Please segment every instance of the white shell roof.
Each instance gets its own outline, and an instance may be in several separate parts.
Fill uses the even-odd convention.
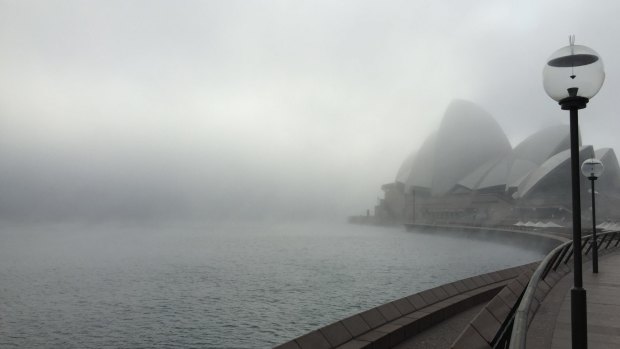
[[[471,190],[475,190],[479,188],[481,181],[485,179],[488,174],[500,160],[494,159],[487,162],[481,166],[471,173],[458,183],[460,185]]]
[[[520,185],[517,193],[519,197],[523,197],[532,192],[542,179],[553,174],[557,170],[564,164],[570,161],[570,148],[553,156],[546,161],[529,175],[527,179]],[[592,146],[584,146],[580,148],[579,155],[580,159],[586,159],[591,157],[594,152]]]
[[[604,170],[600,178],[597,180],[598,184],[604,188],[607,187],[607,189],[620,189],[620,167],[617,158],[613,149],[609,148],[602,148],[595,151],[595,157],[601,161],[604,166]]]
[[[492,116],[478,106],[470,102],[462,100],[455,100],[447,108],[438,131],[426,140],[411,164],[411,169],[405,182],[408,188],[414,187],[422,187],[429,188],[434,195],[440,195],[449,191],[462,179],[490,159],[499,159],[509,154],[511,150],[510,143],[499,125]],[[407,162],[406,160],[397,176],[397,180],[405,178]]]
[[[530,136],[520,143],[514,150],[511,155],[508,155],[501,159],[493,159],[488,161],[462,179],[458,184],[471,190],[478,190],[500,186],[517,187],[527,178],[530,173],[551,156],[569,147],[569,127],[565,125],[556,125],[542,130]]]
[[[417,154],[414,152],[407,157],[400,167],[397,173],[395,181],[398,182],[406,183],[409,176],[411,172],[412,167]]]
[[[406,178],[405,182],[407,187],[418,187],[431,188],[432,184],[433,176],[436,139],[436,133],[433,133],[424,143],[416,155],[410,166],[410,168],[406,176],[404,171],[401,178]]]
[[[522,197],[531,192],[542,179],[551,174],[562,164],[570,159],[570,128],[566,125],[559,125],[548,127],[528,137],[512,149],[503,131],[490,114],[471,102],[456,99],[447,108],[438,131],[428,137],[419,150],[404,161],[397,174],[396,181],[405,183],[408,191],[413,187],[422,187],[430,189],[433,195],[441,195],[453,189],[457,184],[470,190],[477,190],[501,186],[518,189],[514,197]],[[620,168],[612,149],[607,148],[597,151],[597,157],[601,159],[607,168],[607,160],[615,169],[617,185],[620,189]],[[592,146],[580,148],[580,157],[585,156],[583,151],[592,153]]]
[[[570,128],[566,125],[557,125],[548,127],[535,133],[528,137],[516,146],[513,151],[516,158],[527,160],[533,163],[540,165],[553,155],[570,148]]]
[[[518,187],[525,178],[534,170],[538,167],[538,164],[528,160],[518,158],[513,161],[508,177],[507,182],[508,187]]]
[[[432,194],[440,195],[449,191],[463,178],[491,159],[503,157],[511,153],[511,146],[505,134],[494,118],[484,110],[473,103],[461,100],[456,100],[451,103],[446,112],[437,135],[432,188]]]
[[[476,190],[500,186],[505,186],[510,171],[512,160],[510,156],[504,157],[505,158],[491,160],[481,166],[458,183],[460,185],[471,190]]]
[[[509,158],[505,158],[498,163],[489,171],[487,175],[479,184],[478,189],[482,189],[487,188],[498,186],[506,186],[506,179],[509,174],[511,166],[511,162]]]

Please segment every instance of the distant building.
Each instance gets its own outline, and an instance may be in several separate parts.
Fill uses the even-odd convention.
[[[410,222],[443,224],[510,225],[518,221],[537,220],[550,221],[563,226],[570,226],[572,213],[569,127],[565,125],[554,126],[541,130],[526,138],[513,149],[501,127],[490,114],[471,102],[456,100],[450,104],[437,131],[427,138],[419,150],[408,157],[397,172],[395,182],[383,185],[384,197],[378,201],[372,221],[378,223],[397,223]],[[605,167],[604,175],[596,182],[598,216],[602,221],[606,219],[620,219],[614,207],[620,205],[620,168],[614,151],[608,147],[596,150],[590,145],[580,147],[580,163],[588,158],[596,157],[602,161]],[[588,210],[590,206],[589,182],[583,175],[581,179],[583,218],[585,226],[591,216]]]

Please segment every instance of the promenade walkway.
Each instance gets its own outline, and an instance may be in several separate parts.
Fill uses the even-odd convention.
[[[588,348],[592,349],[603,348],[620,348],[620,253],[612,253],[602,257],[599,261],[599,274],[592,274],[591,262],[584,264],[583,273],[584,287],[587,293]],[[542,303],[530,326],[527,338],[527,348],[540,349],[571,348],[570,295],[573,279],[573,274],[569,273],[556,284]]]
[[[448,349],[461,332],[467,325],[482,309],[486,303],[483,303],[447,319],[417,335],[410,338],[393,348],[395,349]]]

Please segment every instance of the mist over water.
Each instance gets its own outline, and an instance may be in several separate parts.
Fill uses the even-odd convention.
[[[564,1],[503,3],[481,0],[468,2],[384,1],[207,1],[136,0],[132,2],[63,0],[57,3],[34,1],[0,1],[0,162],[5,170],[0,177],[0,221],[85,221],[219,219],[273,216],[283,219],[303,217],[339,217],[363,213],[372,206],[381,185],[392,181],[400,163],[434,131],[451,99],[462,98],[480,105],[496,119],[513,144],[545,126],[567,122],[567,116],[544,93],[540,74],[549,54],[566,43],[567,36],[575,32],[578,43],[593,46],[607,62],[620,61],[615,34],[620,28],[615,15],[620,8],[616,1],[601,1],[595,6],[580,0],[568,6]],[[615,132],[620,126],[614,111],[619,72],[616,64],[607,64],[608,82],[584,112],[581,127],[584,143],[619,148]]]
[[[230,223],[180,227],[168,226],[141,227],[116,225],[103,226],[57,225],[4,227],[0,232],[0,347],[57,348],[201,347],[212,348],[253,348],[273,346],[357,312],[450,281],[540,259],[544,249],[513,242],[507,244],[487,238],[461,237],[457,233],[407,232],[401,227],[387,228],[349,225],[342,223]]]
[[[565,114],[543,92],[540,73],[549,53],[566,43],[566,36],[575,32],[578,42],[592,46],[608,62],[620,62],[618,2],[521,1],[517,3],[480,0],[466,2],[343,0],[282,1],[58,0],[0,1],[0,310],[0,348],[153,348],[174,347],[249,348],[272,346],[369,307],[455,279],[539,259],[542,246],[454,234],[408,233],[399,228],[353,226],[340,223],[348,216],[371,210],[383,184],[392,182],[400,163],[436,129],[447,105],[455,98],[470,99],[493,115],[513,145],[546,125],[568,122]],[[607,65],[608,82],[582,115],[581,132],[585,144],[596,142],[619,149],[615,100],[620,72],[613,63]]]

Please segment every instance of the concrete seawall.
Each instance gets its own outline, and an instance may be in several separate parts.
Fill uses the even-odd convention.
[[[517,300],[512,296],[517,288],[525,287],[527,280],[538,264],[536,262],[520,266],[505,269],[460,280],[430,289],[393,301],[333,323],[275,347],[279,349],[299,349],[316,348],[320,349],[345,348],[391,348],[441,322],[480,304],[490,302],[498,293],[508,301]],[[527,231],[496,227],[492,228],[449,225],[445,226],[414,224],[406,224],[407,229],[420,228],[424,230],[457,230],[466,234],[490,234],[502,238],[540,241],[550,249],[559,244],[568,240],[565,234],[554,232]],[[468,336],[462,334],[461,341]]]
[[[511,226],[501,227],[478,227],[454,225],[442,225],[420,224],[407,223],[405,226],[407,230],[411,230],[417,228],[428,230],[452,230],[473,233],[488,233],[495,234],[499,236],[510,237],[520,236],[526,238],[537,238],[551,241],[553,243],[562,243],[570,240],[571,238],[570,232],[568,233],[559,231],[555,229],[540,231],[535,230],[517,229]]]
[[[278,349],[299,349],[366,348],[392,348],[407,339],[453,316],[482,303],[487,302],[513,281],[525,273],[530,273],[538,263],[532,263],[521,266],[509,268],[460,280],[417,293],[382,305],[333,323],[292,340],[276,347]]]

